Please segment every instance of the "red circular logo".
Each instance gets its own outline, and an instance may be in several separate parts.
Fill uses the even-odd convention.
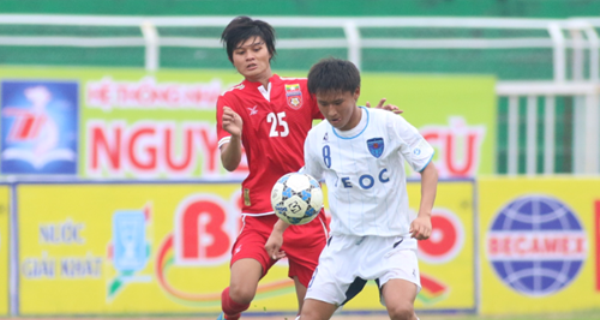
[[[422,259],[429,263],[443,263],[448,261],[455,257],[462,248],[464,241],[464,233],[462,224],[457,216],[449,210],[441,208],[435,208],[432,214],[431,220],[432,224],[432,234],[428,240],[418,242],[419,246],[419,254]]]

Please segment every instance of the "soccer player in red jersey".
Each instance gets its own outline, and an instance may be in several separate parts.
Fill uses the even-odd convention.
[[[229,171],[235,170],[241,162],[243,145],[246,153],[250,174],[242,183],[243,194],[242,229],[232,249],[230,286],[222,292],[222,319],[237,320],[242,312],[247,310],[255,295],[259,281],[276,261],[269,256],[264,247],[278,218],[274,214],[270,200],[270,193],[274,184],[282,175],[297,171],[304,165],[303,148],[305,139],[314,119],[322,119],[317,103],[308,91],[306,78],[284,78],[272,73],[270,62],[275,53],[273,28],[265,22],[247,17],[238,17],[231,21],[222,34],[229,59],[245,80],[220,96],[217,103],[217,130],[222,164]],[[307,286],[318,263],[318,259],[328,237],[323,209],[314,220],[306,225],[289,227],[285,234],[282,248],[289,260],[289,277],[294,280],[299,306],[301,310]],[[385,109],[398,110],[395,106],[387,105]],[[377,107],[383,106],[384,98]]]

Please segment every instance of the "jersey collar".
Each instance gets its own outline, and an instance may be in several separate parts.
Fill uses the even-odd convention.
[[[369,114],[368,108],[361,106],[360,107],[360,108],[365,110],[367,117],[366,125],[364,127],[359,133],[354,136],[350,137],[344,137],[338,134],[338,133],[336,130],[333,126],[331,126],[332,130],[334,133],[338,138],[346,140],[353,139],[358,137],[365,131],[369,124],[370,112]]]
[[[269,79],[269,83],[266,89],[260,82],[252,82],[248,80],[244,79],[243,83],[246,87],[254,89],[259,91],[265,99],[266,100],[270,102],[270,98],[272,89],[275,83],[281,80],[279,76],[277,74],[273,74]]]
[[[246,87],[254,88],[256,89],[263,85],[259,82],[253,82],[246,79],[242,82],[245,86]],[[280,76],[276,74],[272,74],[272,75],[269,79],[269,83],[271,83],[273,84],[280,81],[281,80]]]

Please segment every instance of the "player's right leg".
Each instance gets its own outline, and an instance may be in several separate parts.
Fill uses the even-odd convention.
[[[310,299],[306,299],[304,302],[300,317],[300,320],[326,320],[330,319],[338,306],[322,301]]]
[[[250,258],[244,258],[246,259],[241,259],[232,264],[230,281],[229,294],[230,298],[236,302],[242,304],[249,304],[253,299],[257,290],[258,283],[263,274],[263,267],[257,260]]]
[[[247,310],[256,293],[258,283],[263,274],[263,267],[258,261],[251,258],[246,258],[235,261],[231,266],[230,286],[225,289],[222,293],[221,300],[223,315],[225,320],[237,320],[243,311]]]
[[[305,320],[309,319],[314,320],[329,319],[338,307],[342,306],[356,296],[363,288],[366,283],[364,279],[357,277],[357,272],[360,265],[360,260],[362,256],[358,250],[360,237],[345,235],[335,235],[329,239],[319,258],[319,263],[309,283],[305,301],[302,307],[300,319]]]
[[[222,309],[226,320],[237,320],[242,312],[247,310],[256,293],[259,281],[266,273],[275,261],[270,258],[264,248],[268,236],[272,227],[260,217],[244,217],[243,220],[244,225],[232,249],[230,286],[223,291],[221,297]]]
[[[286,254],[289,260],[289,277],[294,280],[298,300],[299,312],[302,308],[308,285],[318,264],[320,254],[325,246],[327,240],[328,234],[324,213],[320,212],[318,217],[309,223],[301,226],[292,226],[287,229],[284,235],[284,243],[282,249]]]
[[[242,312],[248,310],[256,292],[258,285],[258,281],[262,277],[263,269],[259,262],[250,258],[246,258],[235,261],[231,266],[231,276],[229,286],[221,294],[221,308],[223,311],[223,316],[224,320],[235,320],[239,319]]]

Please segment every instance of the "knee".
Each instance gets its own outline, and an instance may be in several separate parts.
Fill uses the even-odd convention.
[[[414,308],[412,304],[408,303],[401,303],[389,308],[388,307],[388,311],[391,319],[396,320],[410,320],[414,319]]]
[[[242,304],[247,304],[251,303],[255,295],[255,290],[253,287],[245,286],[241,286],[232,284],[230,287],[229,294],[231,299],[237,303]]]

